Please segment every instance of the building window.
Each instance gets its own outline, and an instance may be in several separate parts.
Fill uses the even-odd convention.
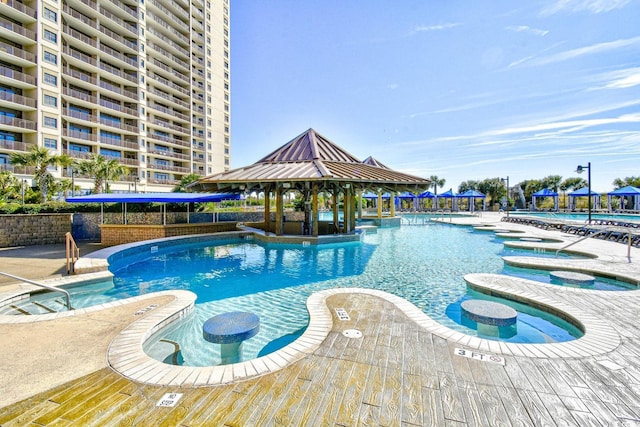
[[[45,7],[44,10],[44,17],[49,20],[55,22],[57,22],[57,14],[56,12]]]
[[[57,140],[52,138],[44,138],[44,146],[47,148],[53,149],[57,149]]]
[[[57,97],[45,94],[44,96],[44,100],[43,101],[44,105],[52,107],[57,107]]]
[[[45,83],[50,85],[57,86],[57,76],[46,73],[44,73],[44,81]]]
[[[56,65],[57,63],[57,55],[51,52],[45,51],[44,52],[44,60],[49,63]]]
[[[44,116],[44,126],[46,127],[53,128],[57,128],[57,119],[53,117]]]
[[[55,44],[57,44],[57,34],[53,32],[46,29],[44,29],[44,39],[49,41]]]

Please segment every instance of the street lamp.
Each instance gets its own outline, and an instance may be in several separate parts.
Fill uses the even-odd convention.
[[[506,183],[507,197],[506,196],[507,201],[506,210],[507,217],[509,217],[509,176],[505,177],[507,178],[501,178],[502,181]]]
[[[21,193],[22,203],[22,207],[24,207],[25,201],[25,185],[26,181],[27,180],[23,179],[21,181]]]
[[[592,163],[588,162],[587,166],[578,165],[576,171],[580,175],[586,168],[588,172],[587,178],[588,184],[588,224],[591,224],[592,201],[591,198],[591,164]]]

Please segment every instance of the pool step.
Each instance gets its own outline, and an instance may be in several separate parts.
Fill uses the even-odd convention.
[[[59,311],[65,311],[66,309],[64,302],[58,300],[36,301],[29,299],[2,307],[0,307],[0,315],[34,315],[56,313]],[[58,305],[59,309],[52,308]]]

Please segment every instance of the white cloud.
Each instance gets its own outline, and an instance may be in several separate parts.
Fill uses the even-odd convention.
[[[399,84],[395,83],[392,83],[387,85],[387,88],[391,90],[395,90],[399,88]]]
[[[605,79],[609,82],[605,84],[604,88],[611,89],[617,89],[628,88],[640,85],[640,67],[636,67],[638,68],[633,68],[612,72],[605,75]]]
[[[524,32],[540,36],[544,36],[548,34],[549,32],[548,30],[544,30],[532,28],[527,26],[509,26],[505,28],[510,31],[517,32]]]
[[[585,11],[594,14],[609,12],[613,10],[620,9],[626,6],[631,0],[559,0],[542,11],[542,15],[552,15],[561,12],[567,12],[571,13],[576,12],[581,12]]]
[[[596,54],[636,45],[640,45],[640,36],[627,39],[623,39],[607,42],[598,43],[593,45],[565,51],[544,57],[534,58],[526,60],[520,60],[512,63],[510,67],[523,64],[528,65],[545,65],[564,61],[582,56]]]
[[[427,26],[421,25],[414,28],[412,32],[413,33],[427,32],[434,31],[439,31],[456,27],[462,25],[459,23],[444,23],[446,24],[442,24]]]

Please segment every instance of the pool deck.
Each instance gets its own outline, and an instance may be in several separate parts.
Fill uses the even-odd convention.
[[[315,295],[310,311],[317,340],[291,354],[290,360],[260,370],[257,364],[229,370],[229,382],[197,387],[186,377],[174,377],[174,383],[159,386],[115,372],[106,357],[115,340],[181,299],[169,294],[135,299],[129,303],[40,322],[0,323],[5,360],[0,368],[0,425],[243,425],[514,425],[640,425],[640,290],[613,292],[566,288],[493,274],[473,274],[466,279],[473,286],[556,307],[580,320],[586,327],[585,337],[572,343],[533,345],[509,345],[459,334],[435,324],[402,299],[381,292],[352,289],[327,291]],[[629,262],[626,245],[591,239],[576,244],[572,249],[600,255],[598,259],[540,259],[550,270],[567,269],[583,272],[603,271],[640,283],[640,249],[632,248]],[[485,214],[481,217],[450,219],[460,225],[488,224],[500,229],[525,231],[517,237],[556,238],[575,242],[576,236],[524,226],[499,222],[499,215]],[[34,279],[57,275],[31,271],[27,263],[6,269],[9,250],[0,250],[0,270]],[[166,393],[183,393],[175,408],[155,406]],[[554,250],[563,244],[523,241],[517,244]],[[65,263],[63,259],[44,259],[54,272]],[[342,332],[352,329],[360,330],[362,338],[347,338]],[[344,309],[350,320],[340,320],[337,309]],[[13,286],[0,283],[0,292]]]

